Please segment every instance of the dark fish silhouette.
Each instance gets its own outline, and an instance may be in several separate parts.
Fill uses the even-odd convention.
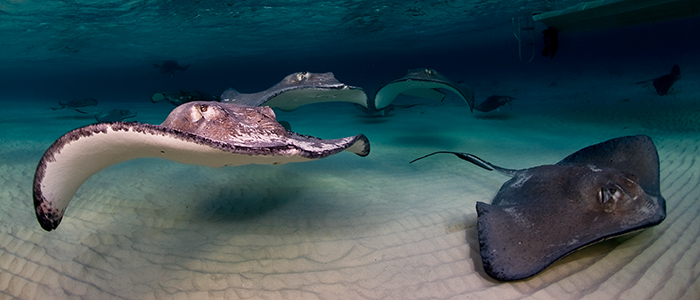
[[[67,102],[63,102],[59,101],[59,106],[57,107],[53,107],[50,109],[56,110],[64,108],[78,108],[90,106],[94,106],[98,105],[98,103],[96,99],[91,98],[87,98],[85,99],[78,100],[74,100]]]
[[[667,94],[670,89],[675,82],[681,78],[680,68],[677,64],[672,67],[671,73],[664,75],[653,80],[653,85],[659,95],[663,95]]]
[[[166,60],[168,61],[164,61],[161,65],[157,64],[154,64],[154,67],[160,69],[160,72],[164,74],[170,74],[172,78],[173,77],[175,73],[175,71],[185,71],[190,66],[189,64],[185,66],[180,66],[178,62],[174,60]]]
[[[672,68],[671,73],[661,76],[652,80],[646,80],[637,82],[634,84],[644,84],[648,82],[653,81],[653,85],[657,93],[661,96],[667,94],[670,89],[675,82],[681,78],[680,69],[678,65],[674,65]]]
[[[553,58],[559,47],[558,36],[559,31],[556,28],[549,27],[543,31],[542,30],[543,36],[543,40],[545,45],[544,49],[541,53],[543,56]]]
[[[475,110],[482,112],[489,112],[494,110],[506,104],[510,104],[515,98],[508,96],[492,95],[485,100],[474,107]]]
[[[476,208],[478,217],[477,226],[481,257],[486,274],[498,280],[507,281],[523,279],[537,274],[559,259],[580,249],[607,239],[638,231],[661,223],[666,218],[666,203],[660,192],[659,177],[659,159],[655,145],[648,136],[640,135],[616,138],[584,148],[570,155],[554,165],[545,165],[519,170],[501,168],[470,154],[444,151],[432,153],[416,160],[438,153],[451,153],[484,169],[497,171],[512,178],[503,184],[491,204],[477,202]]]
[[[78,112],[86,114],[92,114],[98,122],[103,123],[121,121],[128,118],[132,118],[137,116],[137,112],[131,112],[130,110],[114,109],[106,111],[91,111],[76,109]]]

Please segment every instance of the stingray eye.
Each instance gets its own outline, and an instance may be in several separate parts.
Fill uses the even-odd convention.
[[[609,198],[608,200],[606,190],[607,189],[603,188],[599,191],[598,196],[600,203],[604,204],[608,202]]]
[[[603,187],[599,193],[599,199],[602,204],[606,204],[610,202],[615,202],[620,200],[623,196],[622,190],[616,187]]]
[[[206,112],[208,110],[208,106],[206,105],[201,105],[199,108],[200,112]]]

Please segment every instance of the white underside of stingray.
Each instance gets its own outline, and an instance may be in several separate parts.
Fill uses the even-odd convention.
[[[223,92],[220,98],[222,102],[226,102],[252,106],[268,106],[280,109],[286,111],[291,111],[303,105],[326,102],[346,102],[355,103],[367,107],[367,97],[365,93],[361,88],[344,84],[338,81],[331,72],[323,73],[297,72],[287,76],[281,81],[267,90],[255,93],[241,93],[233,89],[229,89]]]
[[[374,105],[377,110],[384,109],[395,100],[395,98],[401,94],[434,100],[443,101],[445,94],[435,89],[443,89],[452,92],[464,100],[472,110],[474,101],[474,93],[467,85],[455,83],[435,70],[426,68],[424,69],[417,69],[411,70],[402,78],[393,81],[381,87],[377,92],[374,99]]]
[[[354,103],[367,107],[367,97],[362,89],[345,86],[337,89],[315,89],[309,88],[303,89],[291,90],[276,96],[262,103],[262,105],[278,108],[284,111],[291,111],[301,106],[314,103],[333,102],[347,102]]]
[[[230,88],[223,92],[220,98],[222,102],[251,106],[268,106],[287,111],[292,111],[303,105],[326,102],[348,102],[361,105],[366,108],[370,107],[370,102],[364,90],[358,87],[346,85],[338,81],[331,72],[323,73],[297,72],[287,76],[281,81],[267,90],[255,93],[242,93]],[[433,101],[442,101],[445,97],[445,93],[437,89],[447,90],[462,98],[472,110],[474,105],[474,94],[470,87],[464,84],[456,83],[433,69],[424,68],[409,70],[405,76],[382,86],[376,94],[373,101],[374,109],[381,110],[388,106],[400,95],[405,95],[423,98]]]
[[[38,219],[44,229],[51,230],[58,226],[71,199],[80,186],[90,177],[101,170],[117,163],[137,158],[149,157],[162,158],[185,164],[193,164],[211,167],[233,166],[249,164],[267,164],[274,165],[307,161],[321,158],[344,151],[349,151],[365,157],[369,152],[369,142],[363,134],[334,140],[324,140],[287,131],[274,120],[274,114],[269,107],[248,107],[222,103],[190,102],[175,109],[162,125],[120,122],[95,124],[73,130],[60,137],[45,153],[37,168],[34,181],[34,201]]]

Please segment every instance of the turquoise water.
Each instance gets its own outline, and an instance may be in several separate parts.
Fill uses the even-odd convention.
[[[552,60],[537,54],[531,64],[520,63],[511,29],[512,15],[570,3],[442,1],[408,2],[396,1],[275,2],[262,6],[245,2],[68,2],[41,4],[0,2],[2,44],[0,74],[0,283],[0,298],[39,299],[171,299],[175,298],[360,299],[416,299],[420,298],[535,299],[695,299],[698,294],[700,189],[697,162],[700,146],[700,45],[693,34],[700,26],[698,18],[602,31],[560,34],[560,49]],[[118,164],[94,175],[77,191],[58,230],[46,233],[37,223],[31,199],[34,170],[44,151],[63,133],[95,122],[94,117],[68,109],[50,110],[60,102],[94,97],[100,104],[90,109],[129,109],[139,114],[128,120],[159,125],[175,106],[150,102],[151,93],[197,90],[217,95],[230,87],[249,93],[265,90],[293,71],[332,72],[342,83],[362,87],[371,98],[381,85],[404,75],[409,68],[434,68],[454,81],[463,81],[473,88],[477,103],[494,94],[514,96],[514,102],[493,113],[471,113],[462,100],[450,93],[442,103],[401,96],[393,104],[418,104],[371,118],[347,103],[315,103],[290,112],[276,111],[278,120],[288,121],[295,132],[331,139],[364,133],[371,142],[371,155],[362,158],[347,152],[316,161],[275,166],[253,165],[215,169],[154,159],[140,159]],[[579,149],[613,137],[647,133],[657,145],[661,163],[661,190],[668,204],[668,218],[660,225],[632,236],[610,240],[568,256],[530,280],[508,283],[495,282],[483,272],[477,239],[475,202],[489,202],[508,177],[485,171],[452,157],[438,157],[409,166],[408,161],[436,150],[468,151],[503,167],[522,168],[553,163]],[[658,96],[650,84],[634,84],[668,73],[674,64],[680,65],[682,77],[666,96]],[[152,66],[167,59],[192,65],[170,77]]]

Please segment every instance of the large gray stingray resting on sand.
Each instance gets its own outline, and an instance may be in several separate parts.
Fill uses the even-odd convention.
[[[250,106],[268,106],[280,109],[286,111],[294,110],[300,106],[313,103],[341,101],[355,103],[367,107],[367,97],[363,90],[359,87],[349,86],[338,81],[331,72],[323,73],[297,72],[287,76],[281,81],[275,85],[264,91],[249,94],[241,93],[233,89],[229,89],[223,92],[220,101],[233,103]]]
[[[579,249],[604,240],[640,230],[660,223],[666,218],[666,205],[659,188],[659,160],[655,145],[648,136],[638,135],[617,138],[581,149],[554,165],[546,165],[520,170],[505,169],[489,163],[471,154],[452,152],[435,152],[454,154],[487,170],[495,170],[513,178],[504,183],[491,205],[478,201],[476,207],[478,217],[477,225],[481,257],[485,271],[493,278],[504,281],[524,279],[539,273],[555,261]]]
[[[436,89],[443,89],[448,90],[456,94],[466,102],[472,111],[474,106],[474,93],[467,85],[455,83],[442,74],[432,69],[426,68],[408,70],[410,71],[403,77],[388,83],[380,88],[375,95],[374,102],[374,109],[381,110],[388,106],[393,102],[396,97],[401,94],[434,100],[442,101],[445,96],[445,94]]]
[[[63,135],[50,146],[38,164],[34,179],[33,196],[37,218],[42,227],[48,231],[55,229],[59,224],[70,201],[77,190],[89,177],[107,167],[131,159],[143,157],[163,158],[181,163],[202,165],[212,167],[233,166],[249,164],[281,164],[306,161],[323,158],[345,150],[364,156],[369,154],[369,142],[363,134],[329,141],[288,131],[277,122],[273,110],[268,107],[252,107],[229,103],[207,102],[190,102],[175,108],[161,125],[119,122],[94,124],[73,130]]]

